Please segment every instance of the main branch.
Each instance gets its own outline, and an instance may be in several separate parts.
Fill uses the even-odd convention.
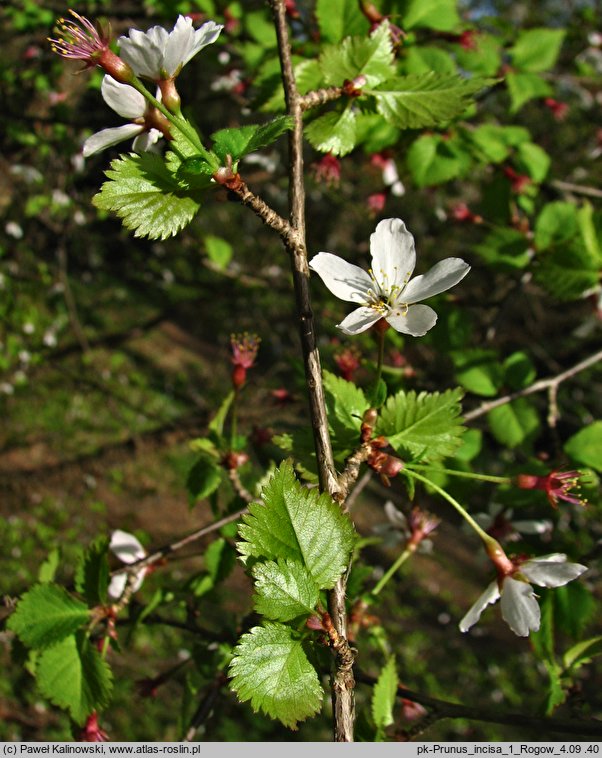
[[[287,110],[294,124],[289,136],[289,203],[290,223],[296,235],[296,244],[286,243],[291,260],[306,380],[309,394],[310,413],[321,489],[336,498],[339,490],[328,427],[320,360],[317,347],[309,287],[309,270],[307,257],[305,219],[305,195],[303,165],[303,102],[297,87],[293,69],[284,0],[270,0],[277,34],[279,53]],[[353,653],[347,642],[347,622],[345,602],[346,581],[343,577],[331,592],[329,598],[329,610],[337,633],[342,643],[337,650],[337,663],[333,678],[334,739],[339,742],[353,742],[354,702]]]

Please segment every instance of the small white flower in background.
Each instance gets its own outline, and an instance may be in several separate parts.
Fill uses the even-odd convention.
[[[134,138],[133,149],[137,152],[143,152],[148,150],[164,135],[158,130],[153,128],[148,129],[144,123],[148,107],[148,103],[142,94],[129,85],[118,82],[107,74],[103,80],[101,88],[102,97],[110,108],[124,118],[128,119],[132,122],[118,127],[107,128],[96,133],[86,140],[83,147],[83,156],[88,157],[127,139]],[[160,92],[156,97],[160,100]]]
[[[373,529],[374,533],[382,537],[384,547],[391,547],[401,542],[408,543],[412,538],[418,527],[422,528],[427,534],[439,525],[439,519],[432,518],[417,509],[413,510],[409,519],[389,500],[384,503],[384,510],[389,523],[378,524]],[[417,552],[428,553],[432,552],[433,544],[432,540],[424,536],[417,543]]]
[[[373,266],[368,272],[331,253],[321,252],[312,259],[309,265],[321,278],[326,286],[337,298],[361,305],[337,325],[345,334],[353,335],[365,331],[383,318],[398,332],[421,337],[435,325],[437,318],[435,311],[428,306],[415,303],[447,290],[461,281],[471,268],[460,258],[448,258],[439,262],[426,274],[411,278],[416,262],[414,239],[400,219],[387,219],[380,222],[369,240]]]
[[[126,564],[131,564],[146,557],[146,552],[141,544],[135,536],[122,530],[115,530],[111,536],[109,548],[114,555],[122,562]],[[111,579],[108,589],[108,595],[117,601],[122,595],[126,587],[129,575],[125,572],[115,574]],[[133,592],[137,591],[143,583],[146,567],[135,573],[135,578],[133,586]]]
[[[506,510],[505,506],[493,503],[487,513],[478,513],[474,515],[475,521],[489,534],[497,540],[514,541],[520,540],[522,535],[549,535],[554,527],[553,521],[546,519],[538,519],[514,520],[512,509]]]
[[[537,599],[530,582],[542,587],[553,588],[562,586],[575,579],[587,570],[586,566],[567,562],[567,555],[556,553],[515,564],[515,571],[491,583],[460,622],[459,627],[462,632],[468,631],[479,619],[484,609],[501,598],[501,608],[502,616],[513,632],[518,636],[527,637],[531,631],[539,631],[541,615]]]
[[[121,58],[128,63],[137,75],[155,81],[166,80],[177,76],[183,66],[206,46],[216,41],[223,27],[212,21],[205,22],[198,30],[194,29],[192,19],[180,15],[172,31],[168,32],[162,26],[154,26],[146,32],[134,29],[129,29],[129,36],[121,36],[118,41]]]

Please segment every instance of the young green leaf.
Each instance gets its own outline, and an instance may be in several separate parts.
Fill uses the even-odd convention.
[[[109,569],[107,556],[108,542],[107,538],[102,537],[93,542],[83,555],[78,565],[75,576],[75,586],[78,593],[84,596],[90,606],[98,605],[107,602],[107,591],[109,583]]]
[[[205,455],[201,455],[191,469],[188,475],[186,484],[189,495],[189,502],[192,507],[197,502],[208,497],[217,490],[222,481],[223,470],[220,466],[217,460]]]
[[[469,154],[456,149],[455,146],[438,134],[427,134],[421,136],[412,143],[407,154],[407,164],[413,179],[419,188],[443,183],[460,176],[467,170],[471,163]]]
[[[355,541],[355,533],[352,523],[328,495],[302,487],[295,477],[290,461],[284,461],[264,488],[262,494],[263,504],[252,503],[239,528],[239,533],[242,541],[237,544],[244,561],[251,557],[267,560],[290,559],[300,562],[309,572],[320,589],[331,588],[343,573]]]
[[[206,235],[204,239],[205,249],[210,260],[218,269],[223,270],[227,267],[232,257],[233,251],[232,246],[226,239],[212,235]]]
[[[256,564],[252,571],[255,582],[256,595],[254,599],[255,610],[270,620],[284,622],[291,621],[301,616],[308,616],[312,614],[318,602],[319,596],[319,589],[315,581],[304,565],[298,561],[290,560],[268,561]]]
[[[361,12],[357,0],[317,0],[315,12],[318,21],[321,37],[325,42],[337,43],[349,35],[366,35],[369,30],[369,22]]]
[[[423,27],[443,31],[450,31],[456,28],[460,22],[455,0],[402,0],[397,6],[397,11],[403,20],[404,29],[412,29],[416,27]]]
[[[398,682],[395,657],[390,657],[382,669],[373,690],[371,705],[372,717],[376,726],[379,731],[394,723],[393,710],[395,704]]]
[[[37,578],[40,583],[48,583],[53,581],[60,562],[60,550],[57,548],[53,548],[49,553],[45,561],[39,566]]]
[[[526,72],[509,72],[505,78],[511,102],[510,112],[514,114],[528,101],[535,98],[547,97],[553,94],[553,90],[549,83],[542,79],[538,74]]]
[[[333,445],[339,450],[346,452],[358,446],[360,441],[360,430],[363,416],[369,405],[364,392],[353,383],[324,370],[324,387],[329,426],[333,439]]]
[[[94,196],[93,203],[97,208],[114,212],[122,219],[125,227],[134,231],[134,237],[147,237],[151,239],[165,239],[176,234],[192,220],[200,206],[200,195],[198,190],[185,190],[167,169],[163,160],[160,156],[147,152],[140,155],[131,154],[114,160],[106,174],[109,180],[102,185],[100,192]],[[205,177],[207,187],[211,177]]]
[[[404,77],[393,78],[372,89],[364,88],[362,93],[375,97],[377,111],[393,125],[403,129],[413,129],[443,124],[464,113],[473,100],[472,95],[495,82],[494,80],[477,77],[466,79],[454,74],[429,72],[425,74],[414,74]]]
[[[310,144],[317,150],[321,152],[329,152],[338,156],[344,156],[353,150],[357,142],[357,136],[356,123],[357,119],[356,112],[348,105],[341,111],[336,110],[330,111],[310,122],[305,128],[305,135]]]
[[[453,454],[460,445],[463,431],[460,402],[463,393],[460,387],[443,393],[409,392],[401,391],[389,399],[383,408],[376,426],[376,434],[385,436],[393,448],[403,456],[418,457],[427,463]]]
[[[292,119],[287,116],[279,116],[264,125],[247,125],[240,127],[220,130],[212,134],[210,138],[214,141],[213,150],[223,163],[228,155],[235,162],[245,155],[254,152],[275,142],[283,133],[292,128]]]
[[[343,84],[345,80],[353,80],[360,75],[365,77],[367,87],[373,87],[395,76],[394,57],[388,23],[383,23],[368,37],[347,37],[338,45],[331,45],[326,47],[320,56],[319,63],[325,81],[328,85],[339,86]]]
[[[590,662],[592,658],[602,655],[602,636],[595,636],[595,637],[582,641],[573,646],[566,651],[563,657],[563,664],[565,669],[572,669],[574,671],[584,664]]]
[[[280,624],[267,623],[262,627],[255,627],[248,633],[243,635],[234,651],[234,657],[230,665],[231,686],[242,702],[250,701],[254,711],[262,711],[272,718],[278,719],[288,728],[297,729],[297,723],[315,714],[321,707],[323,692],[315,669],[308,659],[299,636],[290,628]]]
[[[510,448],[514,448],[533,438],[539,427],[539,417],[537,411],[526,398],[519,398],[511,402],[493,409],[486,415],[492,433],[499,442]]]
[[[69,711],[71,716],[76,723],[83,724],[89,714],[93,711],[108,705],[112,689],[112,674],[108,665],[84,634],[70,635],[58,643],[44,650],[37,659],[35,670],[36,680],[41,692],[54,704]]]
[[[545,71],[553,67],[559,54],[566,33],[565,29],[535,28],[520,32],[516,42],[510,50],[514,67],[524,71],[535,72]]]
[[[71,635],[90,620],[90,610],[85,604],[71,596],[66,590],[57,585],[48,583],[35,586],[22,596],[15,610],[8,619],[7,627],[16,634],[23,643],[32,648],[45,648],[58,642]]]
[[[223,400],[217,412],[208,425],[208,429],[216,434],[220,439],[223,435],[223,430],[225,422],[234,398],[234,391],[230,391]]]
[[[580,464],[590,467],[602,473],[602,421],[595,421],[580,430],[567,441],[564,446],[564,451]]]

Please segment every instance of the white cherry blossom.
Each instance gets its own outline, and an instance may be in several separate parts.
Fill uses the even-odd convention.
[[[540,624],[540,610],[535,593],[530,582],[542,587],[552,588],[562,586],[575,579],[587,570],[586,566],[567,562],[567,555],[556,553],[517,564],[513,573],[491,583],[460,622],[459,627],[462,632],[468,631],[479,619],[485,607],[500,600],[502,616],[513,632],[518,636],[527,637],[531,631],[538,631]]]
[[[116,530],[112,533],[109,548],[123,564],[131,564],[146,557],[146,551],[138,540],[133,534],[120,530]],[[108,596],[116,600],[121,597],[126,587],[128,578],[128,574],[125,572],[115,574],[111,579],[108,589]],[[133,585],[133,592],[137,591],[143,583],[146,567],[135,573],[135,579]]]
[[[142,94],[129,85],[120,83],[107,74],[103,80],[101,87],[102,96],[109,107],[124,118],[129,119],[131,123],[102,130],[89,137],[85,142],[83,148],[83,157],[88,157],[130,138],[134,138],[133,149],[137,152],[143,152],[149,150],[164,135],[158,130],[153,128],[148,129],[144,122],[148,107],[148,103]],[[156,96],[160,100],[160,91]]]
[[[463,279],[471,267],[460,258],[447,258],[438,262],[428,273],[412,278],[416,262],[414,239],[400,219],[388,219],[380,221],[370,239],[372,266],[368,272],[331,253],[321,251],[310,262],[309,267],[318,274],[328,289],[337,297],[343,300],[359,304],[358,308],[348,315],[338,326],[346,334],[353,335],[364,331],[384,318],[396,331],[414,336],[422,336],[435,325],[438,316],[432,308],[417,303],[451,288]]]
[[[128,63],[137,75],[155,81],[166,80],[177,76],[183,66],[188,62],[203,48],[216,41],[223,27],[212,21],[205,22],[199,29],[194,29],[192,19],[180,15],[171,33],[160,26],[154,26],[146,32],[134,29],[129,29],[129,36],[121,36],[118,41],[121,58]]]

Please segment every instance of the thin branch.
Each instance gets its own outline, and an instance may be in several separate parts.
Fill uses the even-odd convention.
[[[602,358],[602,350],[585,359],[569,369],[561,373],[554,377],[540,380],[526,388],[496,399],[484,403],[464,415],[465,421],[471,421],[487,413],[493,409],[506,404],[516,399],[546,390],[556,390],[560,384],[599,362]],[[549,418],[557,419],[557,410]],[[553,393],[551,398],[556,398]]]
[[[331,101],[338,99],[343,95],[344,91],[342,87],[330,87],[312,91],[300,97],[299,102],[301,109],[304,111],[317,107]]]
[[[241,516],[247,512],[247,508],[245,507],[195,531],[185,537],[158,549],[144,558],[134,563],[124,565],[113,571],[111,575],[127,573],[133,575],[145,568],[162,560],[171,554],[234,521],[238,520]]]
[[[295,81],[284,0],[270,0],[277,36],[281,71],[288,115],[293,118],[293,128],[289,134],[289,157],[290,169],[289,200],[290,222],[297,236],[296,245],[287,244],[291,260],[305,372],[320,485],[321,489],[336,498],[339,488],[329,434],[319,353],[317,347],[309,287],[309,270],[306,247],[305,224],[305,194],[303,168],[303,135],[302,100]],[[337,650],[336,668],[332,682],[335,742],[353,742],[354,708],[354,681],[352,669],[354,654],[347,641],[347,620],[345,602],[346,580],[343,576],[329,594],[329,611],[342,644]]]
[[[459,718],[533,729],[543,734],[556,733],[571,734],[581,736],[602,736],[602,722],[594,719],[582,720],[574,719],[561,719],[544,717],[528,716],[516,713],[502,713],[499,708],[491,709],[468,706],[438,699],[409,690],[401,686],[397,687],[397,696],[418,703],[434,712],[439,719],[446,718]],[[376,678],[361,672],[357,672],[358,681],[372,685],[376,684]]]
[[[549,183],[555,188],[564,191],[591,197],[602,199],[602,190],[595,187],[584,185],[580,185],[560,180],[553,180]]]

